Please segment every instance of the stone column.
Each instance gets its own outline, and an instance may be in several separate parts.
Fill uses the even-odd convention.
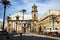
[[[33,33],[33,26],[34,28],[33,24],[33,20],[31,23],[31,30]]]
[[[23,21],[21,21],[21,24],[22,32],[23,34]]]

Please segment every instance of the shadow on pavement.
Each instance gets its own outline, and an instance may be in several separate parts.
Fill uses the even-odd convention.
[[[56,39],[49,38],[45,37],[40,37],[32,36],[28,36],[22,35],[24,36],[18,35],[20,36],[14,36],[13,34],[11,35],[11,34],[7,36],[9,37],[6,37],[6,40],[58,40]],[[0,40],[1,40],[2,36],[0,34]]]
[[[11,35],[10,40],[56,40],[58,39],[53,39],[44,37],[40,37],[32,36],[21,36],[23,37],[19,36],[12,36]]]

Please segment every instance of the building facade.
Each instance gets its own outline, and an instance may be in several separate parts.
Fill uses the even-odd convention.
[[[0,19],[0,31],[2,31],[3,23],[2,19]]]
[[[41,31],[51,30],[49,29],[54,30],[57,28],[59,31],[60,27],[60,10],[49,10],[48,12],[43,15],[40,19],[39,23],[37,24],[39,25],[38,29],[41,28]]]
[[[27,18],[25,14],[24,16],[24,20],[23,18],[23,14],[19,12],[15,15],[14,16],[12,15],[11,17],[11,15],[7,17],[7,32],[13,32],[13,31],[26,33],[28,32],[32,32],[36,29],[34,28],[38,25],[36,24],[38,21],[38,13],[37,6],[34,4],[32,7],[32,14],[31,15],[27,15]],[[29,17],[30,17],[30,18],[29,19]]]
[[[0,19],[0,31],[2,31],[3,25],[3,19]],[[7,24],[5,19],[5,25],[4,29],[6,29]]]

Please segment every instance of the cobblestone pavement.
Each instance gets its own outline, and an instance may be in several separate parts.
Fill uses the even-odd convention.
[[[20,34],[15,35],[17,34],[13,35],[9,35],[9,37],[3,36],[6,37],[4,40],[59,40],[59,38],[51,37],[42,35],[38,35],[33,33],[25,33],[27,34],[22,34],[22,38],[20,35]],[[1,34],[0,36],[0,40],[3,40]]]

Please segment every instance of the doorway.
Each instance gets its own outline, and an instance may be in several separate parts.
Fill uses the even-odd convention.
[[[24,28],[24,33],[26,33],[26,28]]]
[[[26,24],[24,24],[24,33],[26,33]]]

